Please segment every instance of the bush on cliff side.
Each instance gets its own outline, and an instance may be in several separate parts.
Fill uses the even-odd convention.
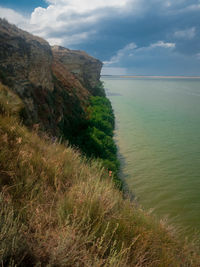
[[[77,135],[72,137],[72,143],[77,145],[87,157],[91,157],[100,159],[107,171],[112,171],[113,177],[118,187],[121,188],[122,186],[122,182],[117,176],[119,169],[119,162],[117,158],[117,148],[113,139],[114,123],[114,116],[111,104],[109,100],[105,97],[94,96],[90,98],[90,104],[87,110],[87,118],[84,125]]]

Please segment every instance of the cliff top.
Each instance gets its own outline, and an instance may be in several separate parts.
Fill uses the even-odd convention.
[[[7,20],[3,19],[0,18],[0,32],[1,36],[3,33],[6,39],[6,36],[18,37],[23,38],[28,41],[36,41],[44,45],[45,45],[49,46],[48,42],[42,38],[31,34],[21,29],[20,29],[13,24],[10,24]]]
[[[101,64],[103,63],[99,60],[91,56],[84,51],[82,50],[72,50],[61,46],[55,45],[56,46],[52,46],[52,51],[56,53],[65,54],[65,55],[68,54],[71,56],[76,56],[81,58],[79,59],[85,59],[91,61],[97,62]]]

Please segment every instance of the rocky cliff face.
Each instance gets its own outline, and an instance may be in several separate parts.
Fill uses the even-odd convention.
[[[66,48],[56,47],[51,48],[49,44],[44,40],[19,29],[15,26],[10,24],[6,21],[0,19],[0,81],[4,84],[8,85],[23,101],[25,108],[22,115],[26,124],[31,127],[35,125],[49,133],[50,135],[59,136],[64,135],[67,139],[69,135],[73,135],[74,130],[78,131],[80,123],[85,118],[85,109],[88,104],[88,99],[91,94],[97,95],[102,93],[98,86],[102,64],[100,61],[91,57],[84,52],[78,51],[72,51]]]
[[[53,89],[53,84],[51,70],[51,66],[53,57],[52,55],[51,48],[47,42],[41,38],[32,35],[26,32],[19,29],[15,26],[10,24],[4,20],[0,20],[0,64],[1,76],[5,76],[13,85],[13,89],[20,93],[28,83],[30,83],[37,87],[41,86],[48,89],[52,91]]]
[[[90,56],[86,53],[84,51],[72,50],[58,46],[53,46],[52,49],[54,57],[57,60],[63,64],[69,72],[71,72],[80,81],[82,85],[88,89],[92,94],[96,94],[95,89],[99,82],[101,69],[102,67],[102,62]]]

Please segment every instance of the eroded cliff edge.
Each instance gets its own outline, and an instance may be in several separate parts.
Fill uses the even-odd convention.
[[[21,115],[25,124],[31,127],[36,127],[47,132],[53,136],[64,136],[67,138],[72,135],[74,131],[78,132],[82,120],[84,121],[86,115],[85,110],[88,104],[89,97],[93,95],[104,95],[104,92],[99,84],[100,74],[102,66],[101,62],[82,51],[76,51],[56,46],[52,47],[44,40],[19,29],[15,26],[10,24],[5,20],[0,19],[0,80],[3,84],[7,85],[23,100],[25,107]]]
[[[100,91],[98,87],[100,78],[100,75],[102,67],[102,62],[99,60],[92,57],[85,52],[84,51],[74,50],[70,50],[66,48],[58,46],[53,46],[52,48],[54,59],[58,61],[64,65],[70,73],[72,73],[81,83],[85,88],[87,88],[92,95],[104,95],[104,92]]]

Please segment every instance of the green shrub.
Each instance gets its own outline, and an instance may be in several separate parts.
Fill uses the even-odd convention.
[[[119,166],[119,162],[117,158],[117,148],[113,139],[113,134],[115,122],[114,115],[110,101],[105,97],[95,96],[90,97],[90,104],[86,111],[87,115],[87,120],[81,122],[79,127],[79,131],[77,135],[73,135],[70,141],[77,146],[84,152],[87,157],[97,158],[100,159],[103,165],[108,171],[112,171],[112,176],[116,182],[117,185],[120,189],[122,186],[122,181],[118,177]]]

